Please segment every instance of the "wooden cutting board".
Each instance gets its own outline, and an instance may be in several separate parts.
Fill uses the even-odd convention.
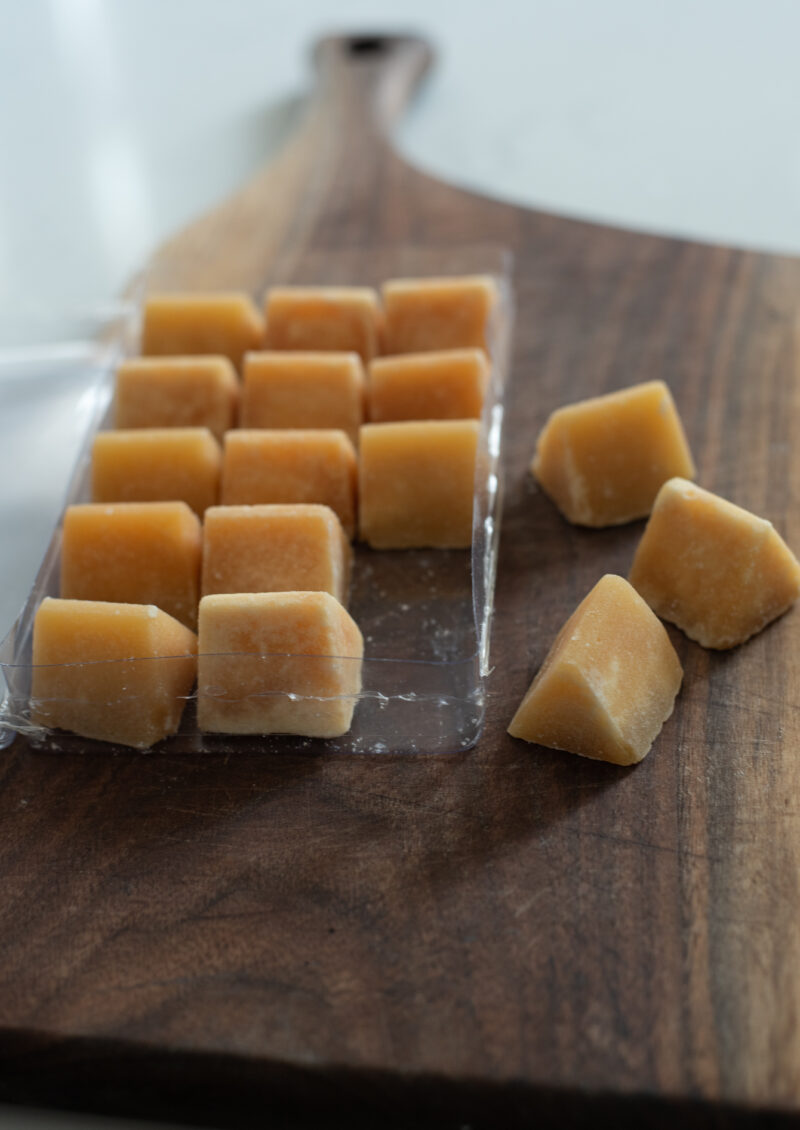
[[[477,749],[438,757],[49,755],[16,745],[0,759],[0,1098],[240,1125],[589,1125],[604,1117],[620,1125],[739,1124],[764,1113],[794,1121],[800,1108],[800,614],[793,611],[739,650],[714,655],[670,631],[686,672],[678,707],[645,762],[624,771],[511,740],[504,729],[561,623],[602,572],[626,573],[643,524],[596,532],[569,527],[532,483],[526,469],[537,431],[550,411],[564,402],[659,376],[670,384],[687,428],[701,484],[771,519],[795,549],[800,549],[800,449],[797,445],[799,261],[595,227],[502,204],[440,184],[399,160],[386,138],[430,58],[426,45],[411,39],[327,40],[317,50],[318,81],[304,124],[282,155],[229,203],[167,244],[153,261],[152,285],[200,285],[210,280],[254,288],[309,253],[392,244],[500,242],[513,249],[518,312],[505,441],[507,475],[487,724]]]

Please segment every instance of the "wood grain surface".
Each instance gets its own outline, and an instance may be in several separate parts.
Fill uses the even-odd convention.
[[[797,445],[799,261],[616,231],[532,212],[460,192],[420,174],[391,151],[388,134],[430,58],[415,40],[331,41],[317,49],[318,80],[303,127],[279,159],[226,206],[167,245],[153,263],[152,284],[203,286],[214,258],[214,281],[255,287],[307,252],[395,243],[500,242],[513,250],[518,311],[505,440],[506,487],[486,728],[472,752],[430,757],[101,755],[46,755],[18,743],[0,758],[0,1098],[191,1119],[221,1125],[588,1126],[601,1119],[630,1126],[794,1124],[800,1108],[800,612],[791,612],[740,649],[711,654],[670,629],[686,674],[676,709],[644,763],[627,771],[514,741],[505,727],[563,620],[603,572],[627,573],[643,523],[597,532],[570,527],[526,473],[536,434],[550,410],[567,401],[656,377],[668,381],[686,426],[701,484],[771,520],[795,550],[800,549],[800,449]]]

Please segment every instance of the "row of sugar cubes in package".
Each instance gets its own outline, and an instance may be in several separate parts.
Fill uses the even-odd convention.
[[[184,701],[198,677],[198,724],[204,732],[338,736],[348,731],[361,684],[363,639],[346,606],[354,535],[374,548],[470,547],[479,423],[489,377],[488,336],[499,296],[493,278],[473,277],[388,282],[382,300],[370,288],[280,288],[267,292],[264,320],[248,295],[156,295],[145,303],[141,357],[123,363],[116,375],[113,430],[97,434],[92,450],[91,502],[67,508],[63,527],[60,599],[47,599],[37,613],[34,635],[33,722],[144,749],[178,729]]]

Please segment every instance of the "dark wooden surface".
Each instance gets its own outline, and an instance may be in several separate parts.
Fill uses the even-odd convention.
[[[515,742],[504,729],[560,624],[603,571],[627,572],[642,523],[597,533],[567,526],[525,473],[537,431],[552,408],[566,401],[659,376],[671,385],[704,485],[769,518],[797,551],[800,546],[800,450],[796,444],[800,262],[587,226],[468,195],[423,176],[395,156],[384,137],[424,68],[425,50],[411,41],[351,57],[335,40],[321,48],[319,79],[305,125],[281,158],[215,218],[189,229],[155,260],[156,283],[201,285],[211,248],[234,285],[252,285],[302,251],[397,242],[500,241],[515,251],[518,313],[506,435],[506,488],[487,725],[476,750],[435,757],[46,755],[19,744],[0,757],[0,1098],[133,1111],[243,1125],[388,1124],[454,1126],[593,1124],[599,1117],[630,1125],[794,1122],[800,1100],[800,621],[793,611],[739,650],[713,655],[671,631],[686,673],[677,708],[645,762],[627,771]]]

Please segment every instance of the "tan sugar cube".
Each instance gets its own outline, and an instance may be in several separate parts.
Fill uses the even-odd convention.
[[[448,278],[401,279],[387,281],[382,288],[385,317],[382,353],[393,354],[471,347],[488,350],[490,321],[498,299],[497,285],[493,278],[486,276],[465,276]]]
[[[189,627],[196,626],[202,546],[201,524],[195,515],[184,502],[152,502],[148,503],[84,504],[67,507],[62,532],[60,596],[69,599],[155,605]]]
[[[381,312],[377,293],[369,287],[308,287],[292,286],[273,288],[267,292],[265,304],[266,328],[265,344],[271,350],[336,351],[357,352],[365,363],[378,353]]]
[[[155,357],[131,359],[122,363],[116,373],[114,412],[114,425],[116,429],[207,427],[220,441],[225,431],[235,426],[239,399],[239,382],[232,364],[226,357],[212,356],[191,357]]]
[[[183,501],[201,516],[207,507],[215,505],[218,499],[222,459],[221,447],[207,428],[165,428],[99,432],[93,443],[91,481],[93,502],[110,502]]]
[[[661,381],[652,381],[596,398],[586,399],[553,412],[539,437],[531,469],[541,485],[567,519],[575,524],[598,527],[620,524],[648,515],[661,485],[672,476],[694,477],[695,469],[682,426],[668,387]]]
[[[708,648],[727,649],[744,642],[793,605],[800,592],[800,564],[771,523],[683,479],[675,477],[662,487],[636,552],[629,580],[658,615],[680,627],[690,638]]]
[[[330,428],[344,430],[353,442],[357,443],[359,426],[364,422],[365,380],[363,366],[358,353],[328,352],[257,352],[245,357],[240,424],[242,428],[295,429]]]
[[[205,514],[201,594],[291,591],[326,591],[346,605],[352,549],[337,516],[328,506],[313,504],[275,504],[267,505],[214,507]]]
[[[245,352],[261,347],[264,333],[263,318],[249,296],[238,292],[218,292],[214,293],[173,293],[152,295],[145,302],[141,352],[145,355],[219,354],[228,358],[239,370]]]
[[[32,720],[39,725],[71,731],[84,737],[145,749],[177,731],[186,700],[195,682],[197,638],[193,632],[153,605],[145,605],[45,598],[35,616],[33,637]]]
[[[342,430],[265,430],[235,430],[227,434],[224,448],[221,499],[222,505],[252,505],[268,503],[317,503],[330,506],[338,516],[348,536],[352,537],[355,531],[357,463],[355,448]]]
[[[636,764],[646,755],[673,708],[682,680],[682,668],[662,624],[628,582],[616,575],[606,575],[599,581],[564,625],[509,726],[509,734],[530,742],[621,765]]]
[[[471,546],[476,458],[479,424],[473,420],[368,424],[361,429],[359,472],[360,537],[376,549],[423,547],[458,548]]]
[[[457,419],[480,418],[489,375],[486,353],[479,349],[454,349],[373,359],[369,366],[368,393],[369,418],[373,422],[437,419]]]
[[[249,593],[204,596],[200,606],[198,725],[202,731],[242,734],[288,733],[321,738],[338,737],[349,730],[361,681],[363,639],[357,625],[334,597],[324,592]]]

